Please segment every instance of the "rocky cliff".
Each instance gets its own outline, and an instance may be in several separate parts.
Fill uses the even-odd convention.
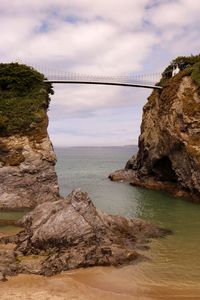
[[[50,85],[43,82],[44,77],[35,70],[24,65],[20,65],[16,63],[10,64],[0,64],[0,209],[9,208],[33,207],[40,203],[50,200],[56,200],[59,195],[57,177],[55,171],[55,164],[56,158],[47,131],[48,122],[47,111],[50,99],[49,94],[53,92]]]
[[[129,219],[118,216],[109,215],[96,209],[88,195],[80,190],[75,190],[64,199],[60,199],[56,201],[48,201],[39,205],[31,212],[21,219],[20,224],[25,229],[14,236],[0,237],[0,281],[5,279],[6,276],[22,273],[40,274],[49,276],[62,271],[83,267],[101,265],[119,265],[132,262],[143,256],[139,254],[139,250],[143,250],[148,249],[148,245],[149,239],[161,237],[171,233],[169,230],[163,229],[149,223],[140,219]]]
[[[51,86],[43,82],[44,76],[27,66],[15,64],[0,64],[0,209],[9,208],[36,207],[17,224],[25,228],[14,236],[0,233],[0,281],[6,280],[6,276],[16,275],[22,273],[41,274],[49,276],[65,270],[96,265],[118,265],[131,262],[140,257],[139,250],[148,249],[148,239],[165,236],[171,232],[139,219],[128,219],[123,217],[109,215],[96,209],[88,195],[80,190],[75,190],[64,199],[59,197],[57,178],[54,167],[56,158],[47,133],[48,118],[47,113],[49,102],[49,93],[52,93]]]
[[[139,150],[137,156],[128,162],[124,171],[118,171],[110,175],[110,179],[119,180],[123,179],[128,180],[134,185],[157,189],[164,189],[177,196],[183,196],[188,197],[194,201],[200,202],[200,56],[193,57],[179,57],[164,71],[162,79],[160,83],[164,88],[161,90],[154,90],[148,99],[148,101],[144,107],[141,128],[141,133],[139,139]],[[180,65],[180,72],[172,78],[172,69],[175,64]]]

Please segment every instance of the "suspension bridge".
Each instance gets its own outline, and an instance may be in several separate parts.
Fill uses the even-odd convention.
[[[159,81],[161,77],[161,73],[142,74],[138,75],[134,75],[108,76],[96,75],[92,75],[73,73],[56,73],[52,74],[47,72],[42,72],[44,73],[46,78],[48,78],[43,81],[48,83],[63,84],[73,84],[96,85],[106,85],[115,86],[134,87],[141,88],[158,89],[162,89],[162,87],[155,83]]]

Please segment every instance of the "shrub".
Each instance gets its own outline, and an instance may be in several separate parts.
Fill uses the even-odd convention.
[[[162,74],[162,78],[160,82],[161,85],[165,84],[167,80],[171,78],[172,77],[172,73],[173,67],[174,65],[178,64],[181,71],[185,70],[184,71],[183,75],[191,75],[191,76],[194,81],[198,86],[200,89],[200,54],[195,56],[192,55],[187,57],[185,56],[180,56],[173,60],[170,65],[166,68]]]
[[[41,126],[45,115],[44,114],[49,107],[50,99],[49,94],[53,94],[53,90],[51,84],[43,82],[45,76],[34,69],[30,67],[16,63],[5,64],[1,63],[0,66],[0,136],[8,136],[14,134],[30,134],[34,130],[36,130],[35,123],[37,123],[39,128]]]

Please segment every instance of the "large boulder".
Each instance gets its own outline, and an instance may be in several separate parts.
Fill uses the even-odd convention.
[[[16,242],[16,247],[14,252],[18,265],[18,269],[19,273],[30,273],[48,275],[52,275],[59,272],[76,268],[103,265],[118,265],[128,263],[135,260],[139,257],[138,250],[147,248],[148,239],[162,237],[170,232],[140,219],[129,219],[119,216],[108,215],[95,208],[87,194],[79,190],[74,190],[66,199],[62,199],[52,202],[46,202],[37,206],[34,210],[23,217],[19,224],[25,229],[14,237],[2,237],[0,241],[3,243]]]

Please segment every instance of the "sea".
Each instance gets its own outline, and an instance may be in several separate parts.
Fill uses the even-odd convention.
[[[137,146],[125,146],[123,147],[81,147],[55,148],[57,158],[56,171],[57,171],[61,195],[65,196],[70,193],[73,189],[78,188],[88,193],[96,207],[108,213],[120,215],[132,218],[141,218],[172,230],[173,234],[167,237],[150,241],[150,250],[140,252],[144,258],[138,263],[120,268],[109,269],[105,272],[97,268],[87,274],[82,271],[77,275],[73,275],[83,282],[89,280],[90,284],[95,282],[113,292],[123,292],[130,296],[134,294],[137,299],[200,299],[200,205],[195,204],[185,200],[175,198],[165,192],[149,190],[132,186],[123,182],[113,182],[108,179],[109,174],[114,171],[123,168],[130,157],[137,152]],[[0,220],[7,219],[17,219],[23,215],[25,211],[12,212],[8,211],[0,213]],[[0,232],[14,232],[18,229],[12,226],[0,225]]]

